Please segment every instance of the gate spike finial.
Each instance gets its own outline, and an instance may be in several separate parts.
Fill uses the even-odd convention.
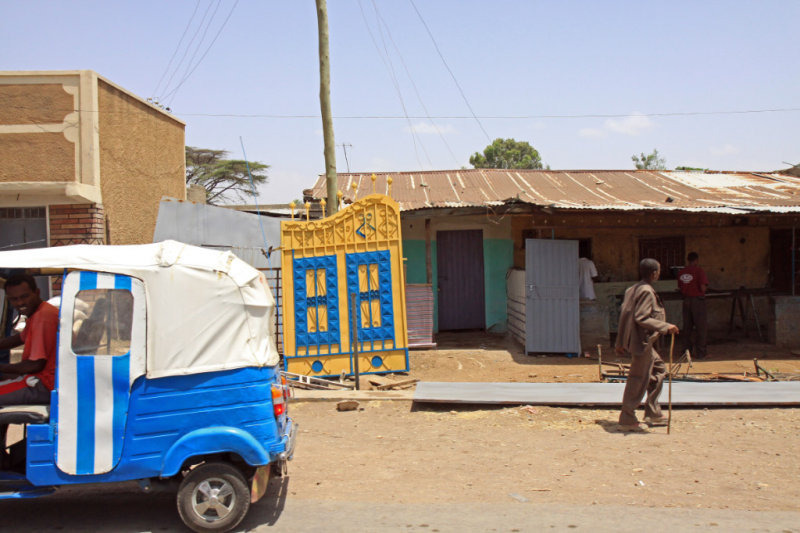
[[[373,173],[371,176],[372,185],[372,189],[373,195],[376,191],[375,189],[376,187],[376,181],[377,177],[376,174]]]
[[[320,202],[322,209],[322,218],[325,218],[326,216],[326,205],[327,203],[325,198],[321,198]]]
[[[291,219],[293,220],[295,216],[295,211],[296,203],[294,200],[289,203],[289,204],[291,212]]]
[[[309,221],[310,219],[310,209],[311,205],[310,202],[306,202],[305,204],[306,216],[306,220]]]

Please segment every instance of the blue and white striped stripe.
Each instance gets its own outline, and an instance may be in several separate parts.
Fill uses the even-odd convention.
[[[59,345],[58,386],[59,392],[57,462],[59,469],[68,474],[80,475],[106,473],[113,469],[121,456],[131,385],[145,370],[145,299],[142,283],[128,276],[93,272],[73,272],[66,277],[62,291],[61,331],[63,340]],[[116,289],[132,291],[134,298],[133,327],[130,352],[120,356],[74,354],[65,334],[72,335],[75,297],[78,292],[93,289]]]

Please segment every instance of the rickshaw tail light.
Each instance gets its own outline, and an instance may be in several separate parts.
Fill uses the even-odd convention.
[[[276,417],[283,415],[286,411],[286,403],[285,398],[284,387],[277,385],[273,385],[271,388],[271,393],[273,405],[274,413]]]

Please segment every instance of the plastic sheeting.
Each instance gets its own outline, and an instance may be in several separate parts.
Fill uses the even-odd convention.
[[[249,366],[272,366],[278,364],[279,357],[274,341],[275,301],[262,274],[231,253],[200,248],[173,241],[142,245],[112,246],[79,245],[4,252],[0,252],[0,268],[62,268],[124,274],[144,281],[147,300],[147,376],[151,378],[239,368]]]

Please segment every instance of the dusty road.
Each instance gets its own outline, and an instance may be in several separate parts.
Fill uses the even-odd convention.
[[[253,507],[238,531],[265,533],[341,533],[363,532],[378,533],[410,532],[423,533],[498,532],[541,532],[639,533],[646,527],[654,531],[693,532],[717,531],[729,533],[783,533],[797,531],[798,512],[755,512],[724,510],[651,508],[616,505],[590,506],[563,504],[509,503],[427,504],[398,504],[377,502],[333,502],[326,500],[302,500],[294,498],[286,501],[277,507],[269,502],[261,502]],[[63,495],[44,502],[20,501],[12,509],[4,505],[3,531],[47,532],[73,533],[90,531],[95,533],[186,532],[175,515],[173,500],[166,495],[149,496],[138,493],[98,493],[81,497]],[[93,503],[87,506],[87,497]]]
[[[491,531],[683,531],[800,532],[800,408],[675,410],[671,436],[662,427],[645,434],[616,433],[617,410],[537,407],[466,407],[413,405],[410,401],[363,401],[358,411],[338,412],[332,402],[292,401],[289,413],[301,424],[297,450],[287,478],[271,482],[270,497],[254,506],[240,530],[261,532],[416,531],[434,532]],[[106,487],[65,491],[45,499],[0,502],[0,531],[118,532],[183,531],[172,494],[142,494],[130,485],[111,491]],[[587,359],[527,356],[502,338],[445,337],[439,350],[412,353],[412,378],[442,381],[598,381],[597,363]],[[695,365],[694,371],[752,373],[754,356],[773,372],[800,372],[800,358],[785,350],[742,342],[711,346],[711,359]]]
[[[671,531],[737,531],[800,532],[800,455],[796,450],[800,424],[800,409],[675,410],[671,436],[662,427],[647,434],[620,434],[613,430],[616,411],[560,408],[428,409],[403,401],[374,401],[362,403],[363,410],[339,413],[331,402],[295,402],[290,410],[302,427],[289,477],[271,484],[271,498],[256,505],[242,526],[243,531],[275,532],[348,531],[641,531],[642,526]],[[101,531],[105,532],[182,531],[172,494],[144,495],[134,489],[122,492],[103,487],[99,491],[75,490],[38,500],[0,502],[0,529],[10,531]]]
[[[671,435],[663,428],[654,428],[649,434],[624,434],[616,432],[616,411],[580,409],[542,408],[457,409],[413,407],[409,402],[367,402],[361,411],[337,412],[332,404],[319,402],[293,404],[293,414],[302,427],[292,475],[290,498],[388,502],[411,504],[484,503],[505,503],[523,500],[538,504],[625,505],[755,511],[800,511],[800,454],[796,453],[800,426],[800,409],[765,409],[675,410]]]

